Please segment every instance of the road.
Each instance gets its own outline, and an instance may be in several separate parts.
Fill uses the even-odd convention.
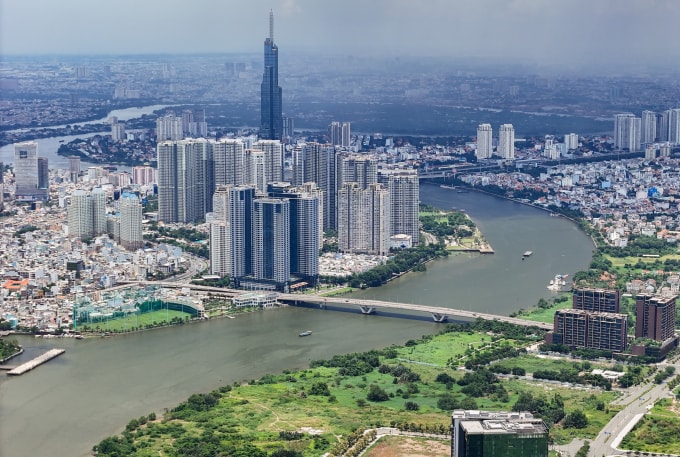
[[[605,427],[600,431],[595,439],[590,441],[590,450],[589,455],[597,457],[627,455],[626,452],[616,451],[625,436],[654,404],[658,400],[669,395],[666,383],[656,384],[652,382],[632,389],[616,402],[618,403],[629,402],[625,408],[615,415]],[[574,446],[557,446],[558,450],[567,451],[568,455],[573,455]]]

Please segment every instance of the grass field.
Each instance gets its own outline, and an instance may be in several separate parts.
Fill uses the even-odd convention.
[[[621,444],[620,448],[646,453],[653,452],[667,454],[680,454],[680,404],[677,400],[665,399],[660,399],[652,409],[649,414],[644,416],[631,432],[625,438]]]
[[[572,305],[570,301],[564,301],[556,304],[547,309],[539,308],[534,308],[529,311],[525,312],[521,314],[521,318],[537,322],[552,323],[554,320],[555,311],[562,309],[566,309],[571,308]]]
[[[612,262],[613,267],[618,268],[623,268],[625,264],[635,265],[639,261],[640,261],[646,264],[652,264],[657,261],[662,262],[662,263],[667,259],[677,260],[680,259],[680,254],[673,254],[661,256],[657,258],[641,257],[626,257],[620,258],[607,255],[603,256],[607,259]]]
[[[103,322],[91,323],[80,323],[78,327],[83,328],[88,327],[94,330],[107,331],[116,331],[127,330],[138,327],[143,328],[154,323],[159,324],[171,321],[173,318],[178,317],[183,320],[187,317],[191,317],[191,314],[186,312],[169,310],[159,310],[141,314],[131,314],[123,318],[118,318]]]

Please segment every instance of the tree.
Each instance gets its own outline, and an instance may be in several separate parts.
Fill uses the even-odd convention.
[[[312,395],[330,396],[330,392],[328,386],[325,382],[319,382],[315,383],[310,387],[309,394]]]
[[[405,404],[405,409],[408,411],[418,411],[420,408],[418,403],[411,401],[407,401]]]
[[[389,395],[382,389],[376,384],[372,384],[369,389],[369,393],[367,394],[367,398],[369,401],[378,402],[386,401],[389,399]]]
[[[587,417],[583,411],[579,410],[575,410],[567,415],[564,420],[564,428],[576,428],[581,429],[587,427],[588,423]]]

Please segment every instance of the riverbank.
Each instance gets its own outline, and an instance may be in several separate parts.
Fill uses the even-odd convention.
[[[513,347],[531,343],[531,336],[510,337],[501,330],[475,329],[451,326],[436,336],[428,336],[385,349],[334,357],[329,360],[312,361],[309,369],[285,370],[280,374],[267,374],[257,379],[222,386],[207,393],[194,394],[161,417],[153,414],[154,420],[131,420],[126,427],[128,434],[103,440],[96,447],[102,457],[127,449],[126,455],[136,456],[134,448],[153,453],[162,450],[180,452],[188,442],[196,449],[208,446],[210,441],[191,439],[211,429],[216,448],[251,446],[242,450],[251,456],[267,455],[260,449],[288,449],[302,456],[317,456],[327,452],[336,455],[353,446],[368,427],[390,427],[409,432],[445,435],[450,427],[450,410],[455,408],[497,410],[511,410],[518,394],[540,396],[549,385],[551,396],[558,396],[566,413],[578,409],[587,412],[591,425],[575,432],[559,424],[552,427],[553,437],[561,443],[573,434],[588,438],[597,433],[599,424],[607,421],[616,413],[598,409],[598,402],[609,403],[617,394],[594,389],[574,389],[525,377],[501,379],[490,373],[485,381],[477,380],[472,383],[486,393],[471,395],[467,387],[473,376],[458,369],[458,365],[481,355],[496,337]],[[529,355],[520,359],[504,358],[496,363],[518,368],[562,369],[571,362],[544,360]]]

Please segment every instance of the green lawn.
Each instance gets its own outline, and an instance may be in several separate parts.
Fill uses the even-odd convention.
[[[534,308],[527,312],[521,313],[521,318],[533,321],[547,323],[552,323],[554,320],[555,311],[562,309],[566,309],[571,308],[572,305],[570,301],[563,301],[558,303],[547,309],[539,308]]]
[[[190,313],[180,311],[168,310],[159,310],[141,314],[131,314],[123,318],[118,318],[103,322],[91,323],[79,323],[77,328],[82,329],[88,327],[93,330],[106,331],[113,331],[128,330],[137,327],[143,327],[150,325],[163,323],[171,321],[174,317],[178,317],[183,320],[187,317],[191,317]]]
[[[680,454],[680,419],[678,416],[678,402],[670,399],[660,399],[648,415],[644,416],[630,433],[626,436],[621,444],[620,448],[641,452],[654,452],[668,454]]]

